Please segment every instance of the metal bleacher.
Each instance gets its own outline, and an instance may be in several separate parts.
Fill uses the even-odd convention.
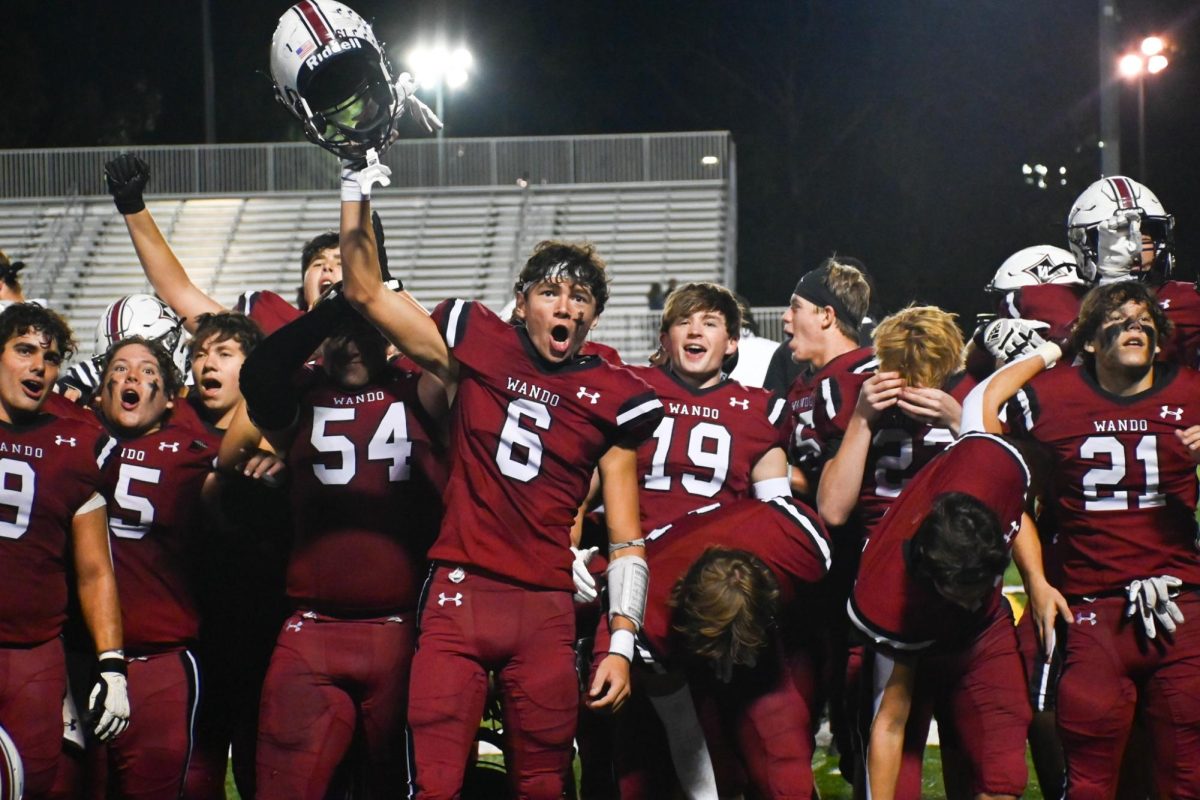
[[[427,307],[447,297],[479,299],[499,310],[510,298],[515,274],[538,241],[552,238],[591,241],[609,264],[612,279],[608,318],[646,309],[646,291],[652,282],[710,280],[731,283],[733,184],[728,178],[581,182],[577,173],[569,180],[504,181],[494,174],[491,185],[405,185],[376,191],[373,205],[384,220],[391,269]],[[154,195],[155,187],[181,189],[177,180],[156,177],[147,200],[150,211],[193,281],[222,304],[232,305],[244,290],[272,290],[291,301],[300,282],[299,257],[304,242],[321,231],[337,229],[340,205],[336,189],[297,191],[196,191]],[[93,189],[49,197],[0,199],[0,248],[30,265],[22,276],[29,297],[42,297],[66,315],[79,334],[82,354],[90,352],[95,323],[105,306],[120,295],[150,290],[122,220],[109,199]],[[621,325],[611,324],[609,339],[620,348]],[[632,336],[640,349],[646,326],[640,321]],[[647,149],[659,140],[641,139]]]

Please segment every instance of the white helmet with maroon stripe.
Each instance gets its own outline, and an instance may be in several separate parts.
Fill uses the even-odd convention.
[[[270,65],[277,99],[302,122],[307,139],[343,158],[362,158],[371,147],[381,153],[391,140],[395,122],[402,110],[401,99],[392,80],[387,58],[370,25],[356,12],[335,0],[301,0],[282,14],[271,42]]]
[[[1076,199],[1068,216],[1067,225],[1068,241],[1081,275],[1090,282],[1146,277],[1153,273],[1159,278],[1166,278],[1172,272],[1174,259],[1173,216],[1168,214],[1154,193],[1142,184],[1125,176],[1112,176],[1095,182]],[[1142,234],[1148,234],[1154,243],[1154,255],[1151,264],[1141,265],[1138,259]],[[1101,232],[1111,241],[1124,243],[1128,249],[1121,253],[1114,247],[1105,247]]]
[[[167,305],[154,295],[146,294],[133,294],[121,298],[108,306],[97,323],[94,351],[97,356],[106,352],[111,345],[128,337],[136,335],[159,343],[171,354],[178,367],[186,373],[186,358],[181,347],[182,332],[182,321]]]
[[[23,764],[15,744],[5,729],[0,726],[0,800],[20,800],[24,792],[24,779]]]

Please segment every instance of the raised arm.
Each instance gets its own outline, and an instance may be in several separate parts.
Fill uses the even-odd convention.
[[[156,294],[183,320],[184,326],[189,332],[194,332],[198,315],[227,310],[194,284],[173,252],[144,203],[143,192],[150,175],[148,165],[135,155],[124,153],[105,164],[106,181],[118,210],[122,214],[141,266]]]
[[[897,372],[875,373],[863,383],[856,405],[837,453],[824,467],[817,490],[817,509],[822,519],[829,525],[843,525],[848,521],[858,501],[873,433],[872,426],[879,413],[897,403],[904,384]]]
[[[1029,355],[1012,362],[999,369],[971,391],[963,403],[961,432],[984,431],[996,434],[1004,432],[1000,418],[1000,409],[1023,386],[1040,372],[1053,366],[1063,353],[1056,343],[1043,343]]]
[[[368,182],[367,195],[360,195],[359,199],[346,199],[354,194],[354,187],[347,188],[350,178],[344,178],[340,239],[345,296],[352,305],[390,340],[415,362],[441,380],[450,395],[457,380],[458,364],[433,320],[416,301],[406,294],[396,292],[383,283],[371,219],[369,196],[370,180],[366,173],[374,167],[368,166],[357,180],[355,187]]]

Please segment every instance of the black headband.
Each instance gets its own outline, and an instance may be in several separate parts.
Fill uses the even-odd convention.
[[[834,311],[836,317],[857,330],[863,320],[854,318],[844,304],[826,285],[826,281],[830,273],[830,266],[822,266],[803,275],[796,284],[793,294],[801,297],[819,307],[831,307]]]

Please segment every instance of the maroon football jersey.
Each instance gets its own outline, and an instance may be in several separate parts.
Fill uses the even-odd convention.
[[[98,429],[102,427],[92,410],[85,406],[72,402],[62,395],[52,391],[46,398],[42,406],[41,411],[55,416],[82,421]]]
[[[28,424],[16,425],[0,422],[0,562],[3,566],[4,580],[0,582],[0,645],[31,645],[45,642],[59,635],[67,615],[69,540],[73,516],[99,490],[102,482],[98,464],[107,456],[113,442],[96,424],[42,414]]]
[[[818,371],[805,370],[795,381],[789,391],[788,398],[790,414],[788,436],[790,462],[804,469],[812,477],[818,477],[825,455],[822,439],[816,428],[814,407],[818,401],[824,406],[823,421],[824,434],[840,438],[852,413],[861,383],[875,371],[877,364],[872,347],[862,347],[842,354],[831,360]],[[833,377],[844,374],[859,376],[842,384],[834,382]],[[840,395],[843,388],[853,394],[847,404]]]
[[[584,344],[580,351],[580,355],[595,355],[616,366],[623,366],[624,363],[616,349],[604,343],[592,340],[588,340]]]
[[[1168,281],[1156,290],[1158,302],[1174,326],[1173,335],[1161,345],[1160,359],[1177,363],[1192,368],[1200,366],[1198,355],[1200,351],[1200,295],[1194,283],[1179,281]]]
[[[116,438],[112,454],[104,466],[103,492],[107,500],[114,565],[121,605],[125,649],[133,654],[152,653],[196,640],[199,622],[190,567],[200,537],[204,535],[204,515],[200,491],[217,455],[217,442],[190,427],[169,422],[158,431],[133,439]]]
[[[437,490],[422,468],[432,458],[431,425],[420,406],[417,390],[419,375],[391,366],[383,378],[351,393],[337,386],[321,367],[309,366],[300,373],[303,392],[298,428],[287,458],[292,483],[290,493],[295,535],[287,571],[287,593],[297,606],[335,614],[383,614],[415,608],[427,568],[425,553],[434,537],[440,516],[440,500]]]
[[[695,389],[678,379],[667,366],[657,367],[629,367],[655,391],[667,412],[651,437],[638,448],[639,504],[643,532],[648,533],[696,508],[751,496],[750,470],[767,451],[784,444],[785,401],[762,388],[749,388],[727,379],[705,389]]]
[[[1087,368],[1062,366],[1040,374],[1007,403],[1007,419],[1015,435],[1030,437],[1048,447],[1054,461],[1053,486],[1047,502],[1053,502],[1065,594],[1080,597],[1119,590],[1134,579],[1170,574],[1189,584],[1200,584],[1200,561],[1196,549],[1196,466],[1174,433],[1200,423],[1200,373],[1174,364],[1159,364],[1151,389],[1132,397],[1117,397],[1104,391]]]
[[[272,291],[252,291],[241,294],[236,302],[236,310],[250,317],[261,328],[265,335],[269,335],[305,313]]]
[[[1046,322],[1050,327],[1043,335],[1045,339],[1060,341],[1068,337],[1078,315],[1081,302],[1089,287],[1058,284],[1041,284],[1019,288],[1004,295],[998,306],[998,317]]]
[[[865,533],[879,520],[917,472],[955,439],[949,428],[933,427],[915,420],[893,407],[883,412],[873,426],[872,441],[868,451],[855,520]],[[858,391],[877,365],[872,361],[872,371],[860,373],[842,373],[821,384],[815,411],[818,430],[827,442],[841,441],[858,398]],[[961,403],[977,382],[968,373],[962,372],[950,377],[943,389]],[[832,388],[826,392],[824,384],[829,383]]]
[[[670,597],[676,584],[707,549],[714,546],[748,551],[762,560],[776,578],[780,591],[780,607],[785,608],[794,601],[802,585],[817,582],[827,573],[830,561],[830,543],[825,529],[815,512],[799,501],[788,498],[776,497],[769,501],[741,500],[722,507],[686,515],[647,543],[647,559],[652,577],[649,588],[642,638],[660,658],[670,658],[672,646]]]
[[[1017,449],[997,437],[986,434],[967,434],[930,461],[912,480],[864,545],[854,588],[847,607],[852,622],[874,641],[901,650],[918,650],[934,644],[954,644],[984,628],[1000,606],[1000,585],[981,609],[969,611],[942,598],[931,585],[915,579],[909,572],[907,546],[940,495],[956,491],[976,498],[996,514],[1009,547],[1019,528],[1031,474]]]
[[[599,459],[614,443],[636,448],[649,437],[663,416],[663,406],[647,385],[628,370],[591,355],[558,364],[550,364],[539,355],[522,327],[508,325],[480,303],[449,299],[438,306],[433,315],[460,366],[459,384],[452,411],[451,472],[444,498],[446,513],[439,538],[429,553],[432,560],[473,566],[528,585],[572,591],[570,531]]]

